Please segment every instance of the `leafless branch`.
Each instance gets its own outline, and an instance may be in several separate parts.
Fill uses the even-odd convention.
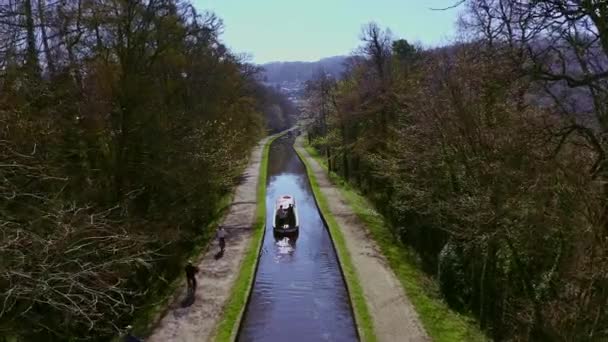
[[[429,8],[430,10],[437,11],[444,11],[456,8],[460,6],[466,2],[468,0],[461,0],[449,6],[441,8]]]

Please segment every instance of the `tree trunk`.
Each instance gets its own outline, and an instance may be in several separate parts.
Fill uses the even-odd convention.
[[[344,151],[342,155],[343,169],[343,175],[344,179],[348,182],[349,180],[349,172],[348,157],[346,151]]]
[[[488,312],[488,306],[493,304],[487,302],[485,298],[492,298],[493,291],[492,283],[491,283],[494,276],[494,268],[496,250],[493,242],[489,241],[487,246],[487,250],[484,254],[483,263],[480,280],[479,307],[479,311],[480,329],[485,330],[488,325],[488,321],[494,321],[492,313]]]
[[[349,179],[349,171],[348,158],[346,144],[347,146],[346,135],[346,128],[344,123],[342,119],[341,131],[342,135],[342,148],[343,150],[342,154],[343,174],[345,180],[348,181]]]
[[[354,157],[353,155],[353,166],[352,170],[355,178],[355,182],[357,185],[357,186],[361,188],[361,179],[359,163],[359,158],[356,154]]]
[[[50,74],[53,75],[55,74],[55,67],[48,42],[48,39],[46,29],[45,6],[46,8],[45,0],[38,0],[38,12],[40,24],[41,37],[45,55],[46,62]]]
[[[35,79],[39,79],[40,75],[40,69],[37,52],[36,45],[35,30],[32,6],[31,0],[24,0],[25,23],[26,29],[26,37],[27,47],[26,64],[31,77],[32,76]]]

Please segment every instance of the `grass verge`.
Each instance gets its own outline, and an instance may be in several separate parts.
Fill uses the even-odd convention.
[[[249,248],[246,253],[241,265],[239,273],[231,290],[229,300],[223,312],[223,316],[216,329],[214,340],[218,342],[223,342],[234,341],[245,309],[248,297],[252,287],[255,274],[257,267],[259,253],[263,240],[265,229],[266,199],[266,184],[270,144],[283,134],[279,134],[266,142],[263,150],[257,189],[257,198],[256,219],[253,227],[252,238]]]
[[[409,247],[400,242],[393,237],[383,217],[375,210],[373,205],[361,194],[336,174],[332,173],[328,175],[332,183],[336,185],[354,212],[365,224],[370,234],[378,246],[402,285],[415,308],[425,329],[433,341],[440,342],[465,341],[487,341],[488,339],[477,327],[474,319],[451,310],[441,298],[436,282],[420,269],[415,252]],[[324,158],[320,156],[316,150],[307,144],[305,150],[327,171],[327,167]]]
[[[296,151],[305,165],[310,182],[315,198],[329,229],[338,257],[347,286],[350,297],[357,326],[361,340],[365,342],[372,342],[377,340],[374,330],[373,323],[360,283],[358,279],[358,275],[354,267],[342,233],[331,212],[328,205],[327,200],[320,190],[317,180],[306,159],[296,147]]]

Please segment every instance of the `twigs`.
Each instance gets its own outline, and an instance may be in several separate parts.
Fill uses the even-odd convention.
[[[18,317],[34,323],[37,328],[61,335],[62,329],[60,320],[52,327],[36,318],[41,309],[59,317],[70,317],[69,325],[80,326],[86,330],[106,331],[113,328],[107,317],[119,318],[133,312],[132,300],[146,295],[146,289],[133,285],[129,277],[143,267],[147,267],[156,260],[163,245],[159,246],[151,237],[129,232],[127,223],[118,218],[119,204],[99,211],[94,204],[56,201],[65,188],[68,178],[54,176],[56,170],[40,158],[38,146],[35,142],[30,153],[20,153],[8,140],[1,140],[0,145],[0,196],[4,199],[0,208],[0,219],[0,272],[0,321]],[[28,219],[11,220],[8,203],[33,213]]]
[[[430,8],[431,10],[436,11],[444,11],[456,8],[464,4],[467,0],[460,0],[455,3],[449,6],[441,8]]]
[[[0,255],[9,268],[0,274],[0,283],[10,284],[0,295],[3,303],[0,318],[6,315],[28,316],[34,306],[45,306],[49,310],[70,315],[74,323],[81,324],[91,330],[99,324],[103,326],[108,323],[104,318],[108,310],[115,318],[132,311],[130,301],[146,294],[145,290],[131,287],[123,273],[128,270],[137,270],[140,266],[151,262],[161,249],[149,247],[154,241],[147,237],[127,233],[123,228],[116,228],[103,218],[109,214],[101,212],[93,224],[88,224],[86,210],[74,207],[67,211],[60,208],[54,212],[55,224],[60,225],[64,222],[80,222],[86,224],[74,226],[69,229],[53,229],[43,238],[30,230],[1,228],[3,238],[0,242]]]

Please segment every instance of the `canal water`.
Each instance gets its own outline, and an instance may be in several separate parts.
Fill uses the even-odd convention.
[[[238,341],[279,341],[283,342],[316,341],[354,341],[358,340],[350,303],[332,242],[318,211],[304,166],[292,148],[293,137],[285,136],[274,141],[270,148],[266,203],[267,212],[266,232],[251,297],[239,331]],[[299,235],[290,237],[274,236],[272,226],[274,203],[277,197],[284,194],[290,194],[295,197],[300,223]]]

